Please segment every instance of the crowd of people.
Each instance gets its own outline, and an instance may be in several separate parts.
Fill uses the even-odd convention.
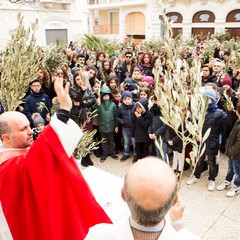
[[[126,161],[132,156],[133,163],[149,155],[154,155],[166,161],[169,159],[173,160],[172,167],[175,173],[179,174],[187,166],[182,155],[182,141],[176,133],[160,119],[161,115],[161,103],[155,93],[156,84],[163,88],[167,81],[165,74],[169,71],[177,73],[185,69],[187,64],[197,58],[201,61],[201,74],[203,94],[209,98],[209,105],[203,129],[203,134],[210,127],[211,132],[206,144],[206,149],[198,163],[193,176],[187,183],[192,184],[197,182],[205,168],[209,167],[209,181],[208,190],[213,191],[215,187],[215,179],[218,173],[218,162],[220,149],[224,154],[227,140],[239,116],[237,109],[240,100],[240,67],[237,62],[230,59],[231,52],[219,44],[213,49],[211,58],[204,58],[204,49],[206,42],[202,41],[195,47],[188,47],[180,52],[176,65],[176,69],[170,69],[166,46],[162,45],[157,52],[147,51],[144,44],[140,45],[128,44],[113,56],[109,56],[106,52],[89,50],[86,46],[77,48],[72,44],[65,50],[66,62],[61,64],[53,75],[49,75],[48,66],[40,66],[36,78],[29,85],[29,90],[26,94],[24,104],[17,109],[26,115],[34,131],[34,139],[36,139],[41,131],[49,122],[51,118],[50,114],[52,105],[58,106],[53,86],[55,79],[59,77],[70,83],[71,87],[69,92],[73,105],[70,112],[70,116],[78,125],[82,125],[87,118],[89,112],[97,111],[97,115],[87,125],[87,130],[97,129],[93,140],[98,141],[104,139],[98,150],[94,150],[93,154],[103,163],[110,157],[117,160],[119,152],[123,152],[119,161]],[[93,165],[90,153],[82,157],[81,164],[86,167]],[[162,138],[161,150],[154,141]],[[239,185],[237,185],[236,195],[239,191]],[[190,88],[186,87],[187,95]],[[159,82],[155,82],[158,76]]]
[[[133,180],[133,176],[141,179],[146,177],[146,169],[155,167],[160,171],[164,171],[171,181],[166,192],[167,199],[163,200],[163,205],[157,207],[162,210],[166,202],[168,211],[173,204],[178,202],[176,191],[176,183],[173,172],[178,174],[186,167],[182,150],[182,141],[173,129],[166,125],[161,119],[161,104],[155,92],[156,84],[163,89],[167,82],[166,71],[177,72],[182,71],[188,63],[196,58],[200,59],[201,63],[202,94],[208,99],[208,107],[203,128],[203,135],[210,127],[211,131],[206,143],[205,151],[197,163],[193,176],[188,180],[187,184],[193,184],[199,181],[202,172],[209,168],[209,179],[208,190],[212,191],[216,189],[221,191],[230,187],[234,176],[234,183],[231,189],[225,195],[229,197],[236,196],[240,191],[240,131],[239,127],[240,109],[240,66],[235,62],[229,62],[230,51],[217,46],[213,51],[212,59],[203,59],[204,42],[200,42],[195,48],[188,48],[179,55],[176,69],[170,69],[166,47],[162,45],[158,52],[148,52],[146,48],[129,44],[113,57],[104,52],[90,50],[85,47],[75,49],[72,45],[65,49],[66,62],[57,67],[55,73],[51,75],[48,70],[48,66],[40,65],[35,78],[30,83],[24,99],[24,104],[18,107],[19,113],[5,111],[0,104],[0,134],[3,145],[0,149],[1,159],[0,163],[3,181],[9,181],[8,186],[14,186],[8,190],[4,184],[0,185],[0,191],[1,203],[13,235],[18,239],[22,231],[19,227],[14,216],[16,210],[24,218],[24,211],[29,208],[26,201],[23,205],[13,203],[15,198],[21,199],[21,194],[16,187],[27,188],[25,199],[32,197],[36,201],[30,206],[29,218],[24,222],[28,227],[30,219],[34,219],[34,209],[40,206],[44,212],[44,203],[56,213],[61,208],[58,226],[66,224],[61,220],[65,218],[64,208],[58,207],[63,203],[50,194],[53,186],[58,195],[62,194],[61,185],[67,184],[62,179],[61,174],[68,176],[70,181],[79,181],[84,188],[85,184],[73,161],[68,167],[61,161],[61,169],[55,165],[58,159],[62,159],[62,154],[69,159],[77,143],[71,144],[71,136],[67,132],[67,125],[73,125],[72,134],[76,126],[81,126],[88,117],[88,113],[96,111],[97,115],[87,123],[87,129],[91,131],[96,128],[95,141],[102,141],[100,147],[82,158],[81,163],[85,167],[94,165],[91,159],[91,153],[99,158],[101,163],[107,161],[108,157],[118,160],[118,154],[122,152],[120,162],[130,160],[135,163],[125,179],[125,184],[122,195],[128,205],[132,215],[130,228],[137,236],[142,229],[148,233],[150,228],[143,227],[157,225],[157,231],[150,231],[153,239],[158,239],[165,224],[164,220],[165,212],[154,223],[142,222],[141,210],[145,214],[154,214],[152,206],[145,203],[154,202],[151,198],[132,199],[143,191],[142,184],[140,189],[131,187],[136,185]],[[94,210],[100,212],[98,216],[86,206],[86,214],[95,215],[80,231],[78,223],[72,224],[72,235],[74,240],[79,235],[81,240],[88,233],[88,228],[98,223],[111,223],[110,219],[101,210],[86,186],[86,190]],[[219,169],[219,157],[220,151],[226,154],[229,158],[228,172],[225,181],[220,185],[216,187],[215,182]],[[38,234],[45,219],[42,216],[32,229],[25,229],[26,239],[30,239],[34,234]],[[68,220],[77,216],[80,223],[85,221],[81,210],[75,204],[68,215]],[[148,155],[154,155],[165,162],[172,157],[172,170],[155,159],[147,159]],[[43,176],[39,176],[39,168],[43,171],[46,166],[48,170],[53,169],[56,178],[61,184],[51,182],[51,171],[45,172]],[[71,189],[71,196],[88,205],[77,192],[74,184],[65,189]],[[63,234],[57,239],[63,239],[68,230],[62,232],[51,228],[41,234]],[[42,161],[40,154],[43,147],[49,150],[43,158],[49,161]],[[58,117],[51,116],[51,109],[54,104]],[[150,184],[147,180],[144,191],[151,192]],[[156,144],[155,139],[162,139],[161,150]],[[54,201],[49,202],[48,194],[60,204],[54,206]],[[78,174],[73,177],[68,173],[76,170]],[[133,200],[137,201],[136,205],[141,211],[137,213]],[[19,168],[28,170],[19,175]],[[155,174],[152,179],[148,179],[151,183],[157,179]],[[77,138],[75,142],[80,139],[81,132],[79,129]],[[32,188],[24,176],[31,180]],[[202,142],[202,136],[198,135],[197,140]],[[8,207],[11,199],[14,208]],[[8,174],[14,169],[13,178]],[[70,197],[65,199],[72,206]],[[100,228],[100,233],[112,233],[104,231]],[[30,158],[34,158],[34,164],[31,164]],[[184,233],[181,237],[192,236]],[[186,87],[186,96],[190,89]],[[32,144],[32,135],[36,142]],[[65,137],[70,141],[67,145]],[[7,161],[10,157],[15,161]],[[53,224],[49,219],[49,227]],[[21,161],[20,166],[15,162]],[[53,161],[48,160],[50,155]],[[149,166],[146,161],[152,162]],[[56,142],[52,147],[50,143]],[[15,186],[14,182],[20,183]],[[65,192],[64,196],[70,194]],[[41,197],[35,199],[37,195]]]

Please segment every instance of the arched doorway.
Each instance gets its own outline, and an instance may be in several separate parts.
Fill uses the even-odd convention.
[[[129,14],[128,14],[126,18],[126,35],[129,37],[134,37],[132,38],[136,41],[134,42],[139,42],[144,39],[145,39],[145,27],[146,29],[145,17],[143,13],[139,12],[133,12]]]
[[[194,36],[199,35],[200,38],[203,39],[209,35],[214,34],[214,25],[212,24],[210,24],[215,22],[215,16],[212,12],[208,11],[198,11],[193,17],[192,23],[193,23],[192,31],[192,35]],[[212,25],[212,27],[210,26]]]
[[[173,21],[172,27],[173,33],[173,38],[174,38],[178,35],[182,33],[182,26],[181,28],[182,24],[183,18],[181,14],[177,12],[170,12],[165,15],[168,17],[169,21]]]
[[[226,20],[226,29],[229,33],[230,37],[229,35],[230,38],[235,37],[240,37],[240,9],[237,9],[232,11],[227,15]]]

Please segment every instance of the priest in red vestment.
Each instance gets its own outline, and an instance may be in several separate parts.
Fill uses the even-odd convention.
[[[62,79],[57,78],[55,81],[55,88],[60,105],[60,109],[35,142],[32,142],[32,132],[27,119],[24,115],[18,112],[7,112],[0,115],[0,135],[2,142],[0,149],[0,200],[5,217],[14,240],[80,240],[84,239],[90,227],[99,223],[111,223],[111,221],[96,201],[72,156],[73,151],[82,135],[80,128],[69,118],[69,111],[71,108],[71,100],[68,94],[69,84],[64,89],[62,83]]]

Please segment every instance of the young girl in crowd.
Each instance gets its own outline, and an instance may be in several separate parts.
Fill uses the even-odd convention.
[[[96,99],[96,105],[100,105],[100,81],[96,79],[92,81],[91,82],[91,87]],[[93,118],[93,129],[96,129],[96,132],[94,136],[94,141],[97,142],[101,141],[101,136],[98,127],[98,116],[97,116]],[[99,158],[101,157],[102,151],[101,145],[99,145],[99,148],[95,150],[94,151],[94,155]]]
[[[109,76],[106,82],[106,84],[110,89],[112,94],[114,94],[118,88],[119,84],[118,86],[118,81],[119,81],[117,77],[113,75]]]
[[[153,105],[150,110],[150,111],[152,114],[152,121],[150,126],[148,130],[149,136],[153,141],[153,143],[154,151],[157,157],[163,159],[166,163],[167,161],[167,144],[165,140],[165,134],[167,127],[167,125],[163,123],[161,119],[160,118],[161,116],[160,103],[155,96],[153,96],[152,101],[153,101]],[[160,151],[157,146],[155,142],[155,140],[159,141],[159,137],[161,137],[162,143],[162,148],[163,156],[162,156]]]
[[[135,124],[135,132],[136,152],[137,155],[136,160],[135,158],[133,162],[135,162],[139,159],[141,159],[147,156],[148,156],[148,149],[150,141],[151,141],[148,134],[148,129],[151,123],[152,119],[152,115],[150,111],[148,109],[148,101],[146,98],[142,98],[136,103],[136,107],[135,116],[136,117]]]
[[[144,88],[140,88],[139,93],[139,99],[146,98],[148,101],[148,106],[149,110],[153,105],[153,102],[149,99],[151,99],[151,93],[149,89],[150,88],[142,87]]]
[[[84,120],[86,120],[87,114],[87,113],[92,111],[94,104],[95,106],[96,99],[94,94],[88,87],[88,82],[84,77],[83,73],[81,72],[75,72],[73,76],[73,87],[70,88],[69,93],[70,96],[73,102],[73,105],[71,110],[70,113],[71,118],[79,125],[83,124]],[[86,167],[90,165],[94,165],[90,158],[89,154],[82,158],[81,163],[82,165]],[[93,123],[91,120],[86,126],[89,131],[93,130]]]

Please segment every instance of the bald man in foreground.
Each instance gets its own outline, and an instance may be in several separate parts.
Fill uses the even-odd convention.
[[[157,240],[197,240],[201,238],[189,232],[182,222],[182,218],[184,207],[180,201],[177,191],[177,182],[176,177],[169,166],[165,162],[153,157],[148,157],[139,161],[131,167],[125,177],[124,184],[121,194],[123,199],[127,204],[132,215],[124,217],[119,223],[113,225],[107,224],[99,224],[91,228],[85,240],[140,240],[144,239]]]

